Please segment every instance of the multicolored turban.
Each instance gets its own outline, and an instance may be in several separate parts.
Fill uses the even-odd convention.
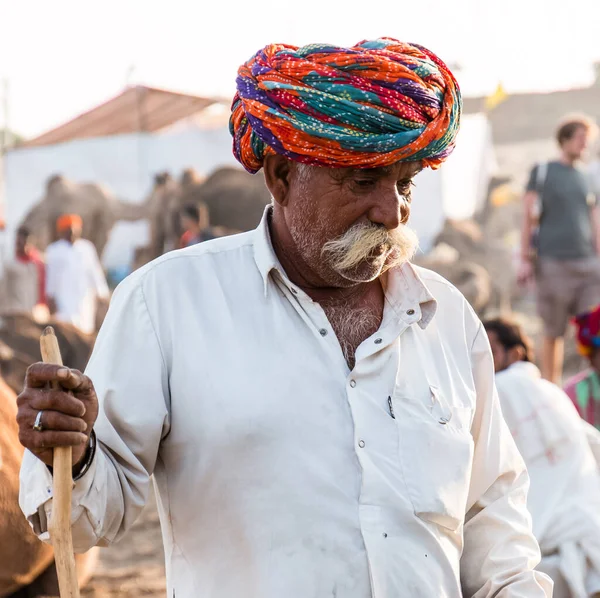
[[[58,234],[68,229],[76,227],[77,228],[82,228],[82,219],[79,215],[75,214],[64,214],[57,219],[56,223],[56,227]]]
[[[576,316],[573,321],[576,327],[576,336],[578,349],[581,354],[585,356],[590,356],[595,348],[600,347],[600,305],[587,312]]]
[[[448,67],[434,54],[422,46],[401,42],[391,38],[382,38],[374,41],[364,41],[350,48],[319,44],[298,47],[280,44],[267,45],[239,68],[230,124],[235,158],[252,174],[261,169],[265,155],[276,153],[296,161],[319,166],[365,168],[386,166],[401,161],[422,161],[425,166],[438,167],[452,151],[458,131],[462,104],[459,87]]]

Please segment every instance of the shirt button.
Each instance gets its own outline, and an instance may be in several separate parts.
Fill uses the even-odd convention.
[[[407,310],[406,314],[410,316],[414,315],[415,314],[415,310],[414,309],[411,309]]]
[[[354,388],[356,386],[356,382],[353,378],[349,383],[351,388]]]
[[[378,338],[374,340],[375,345],[376,344],[380,344],[382,343],[382,339],[380,338]]]
[[[384,532],[382,535],[383,535],[383,538],[387,538],[388,536],[388,534]]]
[[[327,335],[328,333],[326,329],[323,328],[319,330],[319,332],[323,337]]]
[[[439,419],[439,423],[443,425],[447,424],[449,420],[448,418],[444,417],[440,417]]]
[[[365,442],[363,440],[359,440],[358,445],[360,448],[364,448],[365,446]]]
[[[290,287],[290,291],[294,294],[297,294],[298,293],[297,289],[293,288],[295,287]]]

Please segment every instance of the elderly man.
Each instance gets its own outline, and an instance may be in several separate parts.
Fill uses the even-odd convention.
[[[539,598],[551,595],[551,580],[533,570],[540,557],[526,508],[527,473],[502,417],[494,388],[492,359],[485,331],[462,296],[443,278],[409,265],[416,237],[407,228],[411,180],[423,166],[438,166],[451,151],[459,124],[460,96],[454,77],[439,59],[425,48],[383,38],[351,47],[268,45],[240,68],[231,121],[235,155],[251,173],[262,168],[274,201],[256,231],[203,243],[163,257],[133,274],[117,290],[86,375],[48,365],[33,365],[20,400],[21,439],[31,451],[22,471],[21,506],[39,536],[47,538],[47,517],[52,507],[50,462],[53,445],[74,446],[73,535],[78,550],[119,540],[144,507],[154,474],[166,552],[168,596],[231,598],[314,598],[483,597]],[[44,390],[49,380],[56,380],[72,394]]]

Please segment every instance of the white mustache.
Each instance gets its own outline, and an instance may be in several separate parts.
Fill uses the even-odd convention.
[[[389,230],[382,226],[369,222],[362,222],[356,224],[343,234],[325,244],[322,249],[322,256],[328,260],[333,268],[339,272],[349,271],[366,261],[385,260],[385,270],[409,260],[413,257],[418,247],[418,239],[414,231],[405,225],[400,225],[397,229]]]

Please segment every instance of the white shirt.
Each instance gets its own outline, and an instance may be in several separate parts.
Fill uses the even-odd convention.
[[[257,231],[207,242],[164,256],[133,274],[116,291],[88,369],[102,404],[96,429],[100,447],[89,471],[74,485],[73,538],[77,551],[116,541],[130,528],[145,503],[154,473],[166,555],[168,596],[180,598],[432,598],[461,598],[461,580],[467,597],[538,598],[551,595],[551,580],[532,570],[540,558],[526,508],[527,474],[501,415],[494,388],[492,360],[485,331],[461,294],[438,275],[406,265],[391,272],[386,287],[386,303],[381,328],[357,348],[355,368],[350,372],[323,309],[289,281],[275,257],[265,217]],[[28,453],[22,466],[21,506],[37,533],[46,538],[46,516],[52,505],[50,476],[44,465]]]
[[[107,298],[109,293],[107,282],[94,245],[89,240],[79,239],[72,244],[65,240],[56,241],[48,246],[46,252],[47,286],[46,293],[56,301],[57,309],[55,316],[57,320],[71,323],[87,334],[94,333],[97,302],[97,298]]]
[[[496,380],[503,413],[516,443],[526,463],[532,481],[527,503],[532,516],[534,533],[541,547],[543,569],[551,574],[555,582],[555,598],[584,598],[600,591],[600,477],[588,434],[597,440],[600,433],[581,419],[568,396],[557,386],[542,379],[538,368],[530,363],[518,362],[498,374]]]

